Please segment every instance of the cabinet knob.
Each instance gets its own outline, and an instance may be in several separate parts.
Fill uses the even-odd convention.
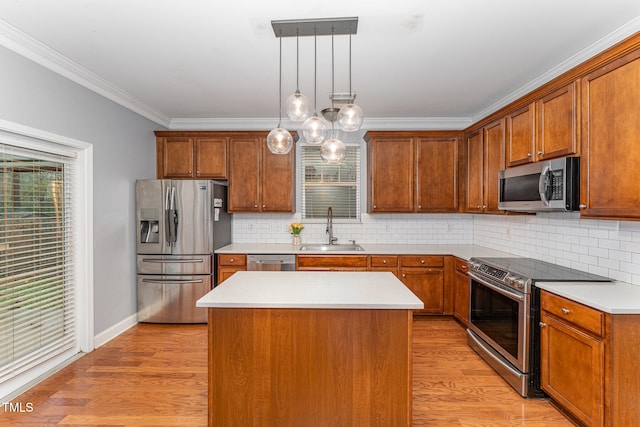
[[[527,157],[532,157],[532,154],[531,153],[527,153]]]
[[[482,208],[485,209],[487,208],[487,205],[483,205]]]
[[[543,151],[537,151],[538,156],[539,155],[542,155],[543,153]]]
[[[423,260],[422,258],[420,261],[421,264],[424,264],[425,262],[424,258]]]
[[[384,261],[383,259],[383,264],[386,264],[387,262],[386,258]]]
[[[232,257],[229,261],[231,263],[233,263],[235,261]]]
[[[543,322],[539,322],[539,326],[542,328],[547,326],[547,324]]]
[[[404,278],[406,278],[406,274],[403,273],[402,276]]]
[[[418,205],[418,208],[421,209],[422,209],[422,205]]]
[[[566,308],[562,307],[564,308],[561,308],[562,313],[566,315],[570,313],[570,310]]]
[[[482,206],[481,205],[477,205],[477,209],[481,209]]]
[[[265,209],[266,207],[266,205],[262,205],[262,208]]]
[[[200,176],[200,171],[196,171],[196,175],[199,176]]]
[[[254,208],[258,208],[258,205],[256,204],[255,203]]]
[[[191,175],[192,174],[192,170],[188,170],[188,174]]]
[[[587,206],[586,204],[580,204],[579,207],[580,209],[584,209],[588,207]]]
[[[373,205],[373,208],[376,209],[377,207],[377,205]]]

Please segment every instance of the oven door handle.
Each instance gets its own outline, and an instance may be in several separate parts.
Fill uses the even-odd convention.
[[[500,287],[496,286],[482,278],[472,272],[468,272],[469,277],[476,280],[478,282],[494,291],[495,291],[507,297],[521,302],[524,301],[525,297],[523,294],[521,294],[509,291]]]

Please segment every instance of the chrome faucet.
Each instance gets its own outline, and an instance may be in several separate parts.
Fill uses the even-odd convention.
[[[328,243],[329,245],[333,245],[338,239],[337,238],[333,236],[332,212],[332,207],[330,206],[328,207],[327,216],[327,223],[326,232],[329,236],[328,237]]]

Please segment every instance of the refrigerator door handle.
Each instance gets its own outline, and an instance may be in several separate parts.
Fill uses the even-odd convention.
[[[201,283],[205,282],[201,279],[187,280],[170,280],[148,279],[142,279],[143,284],[144,283],[166,284],[180,284],[197,283]]]
[[[182,259],[174,260],[166,260],[147,258],[143,258],[142,260],[143,262],[154,263],[201,263],[205,262],[203,258]]]

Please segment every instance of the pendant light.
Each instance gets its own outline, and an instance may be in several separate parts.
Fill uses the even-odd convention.
[[[288,97],[285,103],[287,110],[287,114],[292,121],[301,121],[306,119],[309,115],[309,101],[307,97],[300,92],[299,87],[299,32],[297,32],[296,37],[296,91]]]
[[[351,33],[349,33],[349,96],[352,98],[348,104],[341,108],[338,114],[337,120],[340,127],[343,131],[348,132],[358,131],[363,123],[363,110],[355,103],[355,96],[352,91],[351,84],[352,79],[351,78],[352,73],[351,64],[351,60],[352,56],[351,51]]]
[[[327,124],[325,120],[318,116],[317,109],[317,34],[314,34],[314,114],[305,120],[302,127],[303,136],[306,142],[312,144],[319,144],[323,142],[327,133]]]
[[[330,164],[341,164],[344,160],[346,156],[346,146],[336,135],[334,125],[334,121],[332,121],[332,134],[331,138],[325,141],[320,148],[320,156],[323,162]],[[332,95],[334,92],[334,36],[333,29],[331,34],[332,60]],[[332,99],[332,108],[335,108],[333,98]]]
[[[293,146],[293,138],[289,131],[281,127],[281,123],[282,79],[282,38],[280,38],[279,69],[279,96],[278,111],[279,117],[278,126],[274,129],[270,131],[267,137],[267,145],[270,151],[275,154],[286,154],[290,152]]]

